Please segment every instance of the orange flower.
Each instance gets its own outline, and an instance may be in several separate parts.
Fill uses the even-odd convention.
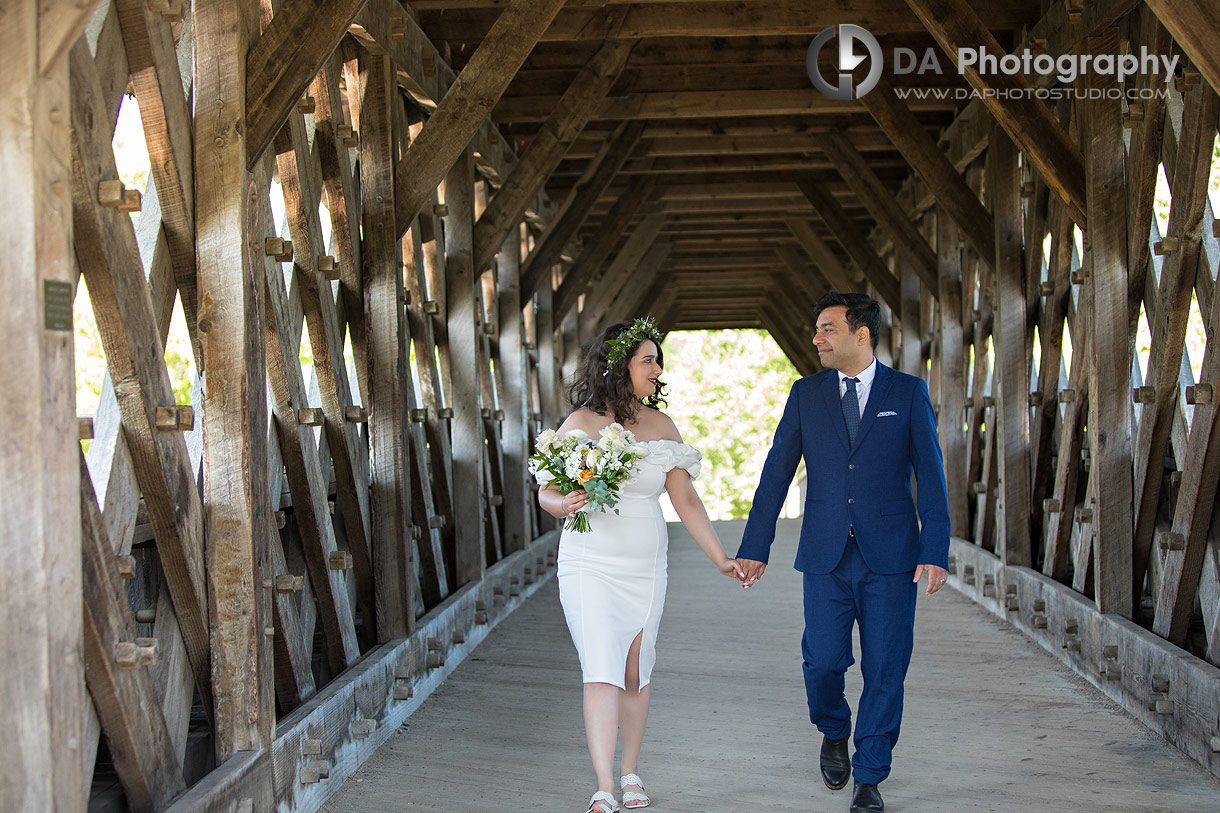
[[[594,477],[594,472],[589,469],[583,469],[580,473],[578,477],[579,481],[582,485]]]

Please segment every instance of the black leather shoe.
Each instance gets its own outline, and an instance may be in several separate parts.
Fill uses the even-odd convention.
[[[847,783],[851,774],[851,764],[848,752],[848,737],[837,740],[833,740],[824,736],[820,754],[820,768],[823,780],[829,789],[834,790],[842,789]]]
[[[884,810],[884,804],[877,785],[861,783],[857,781],[854,786],[850,809],[850,813],[877,813]]]

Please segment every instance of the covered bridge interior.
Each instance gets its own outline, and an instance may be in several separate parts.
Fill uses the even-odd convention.
[[[0,0],[0,244],[5,248],[0,508],[7,519],[0,596],[2,810],[316,810],[473,647],[553,571],[557,533],[536,506],[525,466],[532,438],[567,414],[561,386],[587,338],[617,319],[653,314],[665,329],[765,328],[802,374],[817,372],[812,306],[826,290],[869,291],[883,304],[882,360],[927,379],[938,414],[953,519],[952,585],[1029,635],[1211,773],[1220,775],[1220,440],[1214,404],[1220,369],[1217,225],[1220,11],[1206,0],[873,0],[834,4],[755,0]],[[814,88],[806,61],[812,39],[843,23],[874,34],[885,69],[865,94],[839,101]],[[985,47],[993,55],[1164,55],[1177,61],[1124,79],[1093,70],[1074,77],[956,69],[958,52]],[[73,304],[84,301],[96,321],[107,374],[95,412],[76,414]],[[124,185],[114,150],[115,123],[134,100],[150,163],[144,188]],[[189,399],[176,395],[164,347],[179,309],[194,364]],[[941,71],[896,72],[895,50],[936,57]],[[820,76],[835,83],[841,33],[815,56]],[[871,84],[867,59],[850,81]]]

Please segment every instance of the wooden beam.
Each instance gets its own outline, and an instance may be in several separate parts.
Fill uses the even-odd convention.
[[[605,192],[623,164],[634,150],[640,139],[643,128],[642,121],[623,122],[606,143],[600,156],[571,190],[553,220],[525,260],[521,276],[522,298],[531,297],[539,288],[544,277],[559,260],[566,247],[589,215],[598,198]]]
[[[539,132],[533,136],[512,173],[479,217],[474,234],[474,263],[476,270],[487,267],[540,188],[560,163],[569,147],[588,121],[596,105],[600,103],[617,79],[634,43],[629,40],[614,40],[605,43],[571,83]]]
[[[809,4],[798,0],[746,0],[733,3],[716,2],[644,3],[597,8],[567,8],[544,33],[542,42],[655,37],[724,37],[806,35],[843,22],[842,16],[835,8]],[[422,15],[423,26],[437,39],[460,41],[477,40],[487,35],[490,16],[483,11],[454,9],[447,6],[445,11],[429,11]],[[851,21],[869,30],[902,33],[921,31],[918,20],[906,10],[884,0],[866,0],[852,4]],[[1024,9],[995,0],[978,3],[979,13],[991,27],[998,29],[1016,28],[1029,22]]]
[[[618,293],[637,279],[636,274],[646,253],[655,241],[665,221],[666,216],[663,211],[646,216],[632,231],[621,249],[601,276],[591,280],[589,294],[581,311],[582,327],[581,336],[582,340],[604,329],[603,320],[610,303]]]
[[[1220,347],[1213,341],[1208,346],[1200,373],[1200,382],[1212,382],[1211,400],[1205,404],[1196,400],[1185,461],[1181,463],[1182,480],[1174,510],[1171,533],[1181,535],[1182,545],[1180,550],[1168,546],[1162,553],[1161,582],[1157,591],[1153,631],[1178,646],[1186,644],[1195,602],[1201,587],[1200,577],[1206,580],[1205,566],[1220,474],[1220,412],[1216,382],[1220,380]],[[1213,296],[1209,324],[1217,324],[1220,317],[1220,296]]]
[[[192,126],[191,113],[185,96],[171,25],[161,14],[152,10],[146,0],[117,0],[115,3],[131,74],[131,87],[138,103],[143,133],[149,155],[157,157],[150,162],[150,172],[154,181],[164,234],[196,363],[201,362],[197,324],[198,299],[196,272]]]
[[[652,121],[699,118],[738,118],[764,116],[837,116],[852,108],[850,103],[831,100],[812,87],[798,89],[721,91],[663,91],[648,93],[631,93],[606,98],[592,114],[591,121],[618,121],[635,118]],[[557,102],[556,97],[516,96],[502,98],[495,107],[494,116],[502,123],[542,123]],[[909,105],[913,111],[947,113],[954,109],[956,103],[932,98],[910,100]]]
[[[450,404],[453,411],[451,426],[454,484],[453,506],[456,541],[455,587],[480,580],[487,565],[484,550],[483,502],[483,459],[485,442],[480,414],[481,410],[476,302],[477,278],[472,261],[472,243],[474,212],[473,166],[470,153],[465,151],[445,178],[445,258],[446,316],[450,370],[453,379]]]
[[[1200,265],[1201,240],[1207,202],[1211,150],[1216,138],[1216,126],[1220,113],[1220,100],[1209,85],[1199,85],[1183,99],[1183,117],[1171,187],[1171,205],[1166,233],[1162,238],[1163,247],[1176,242],[1176,250],[1167,251],[1161,266],[1157,298],[1157,318],[1150,318],[1151,342],[1147,383],[1155,387],[1155,401],[1141,406],[1138,434],[1135,444],[1133,579],[1135,595],[1138,601],[1153,546],[1163,478],[1163,463],[1169,445],[1179,394],[1179,382],[1196,273],[1209,273],[1206,262]]]
[[[38,5],[36,20],[38,71],[45,76],[65,66],[68,52],[84,31],[87,24],[97,10],[100,0],[43,0]]]
[[[414,592],[409,549],[411,536],[410,475],[406,429],[408,425],[401,384],[409,375],[405,348],[399,338],[404,330],[403,299],[404,289],[394,225],[394,160],[391,111],[396,95],[388,56],[361,54],[357,86],[348,89],[359,97],[361,144],[360,176],[365,302],[369,317],[369,392],[363,396],[369,409],[370,480],[370,536],[377,614],[377,636],[380,643],[408,635],[414,627]]]
[[[102,88],[87,42],[82,39],[69,55],[72,69],[73,235],[77,263],[85,278],[122,418],[124,440],[132,456],[136,477],[155,533],[157,547],[170,589],[195,679],[207,709],[212,710],[212,682],[207,589],[204,572],[203,510],[193,468],[182,434],[158,432],[155,421],[156,407],[175,402],[163,355],[160,330],[129,216],[100,206],[96,194],[102,178],[117,178]],[[172,304],[172,292],[164,298]]]
[[[1085,287],[1091,288],[1092,308],[1087,317],[1092,335],[1090,343],[1088,437],[1091,459],[1090,479],[1105,485],[1095,490],[1097,503],[1093,510],[1095,535],[1095,595],[1099,611],[1130,617],[1140,591],[1134,589],[1132,549],[1134,506],[1132,496],[1133,461],[1130,392],[1131,350],[1127,326],[1127,246],[1124,156],[1119,103],[1102,99],[1083,102],[1081,113],[1082,143],[1086,144],[1088,192],[1090,250],[1086,252]]]
[[[922,236],[892,195],[892,191],[884,185],[849,139],[841,133],[831,132],[820,141],[820,146],[835,167],[882,228],[889,233],[894,242],[909,260],[922,282],[938,295],[937,259],[926,239]]]
[[[186,786],[151,675],[142,661],[119,663],[118,650],[123,645],[135,650],[138,631],[118,565],[98,504],[84,456],[80,453],[80,498],[84,601],[85,678],[130,806],[143,810],[161,809]],[[147,650],[123,654],[143,659]]]
[[[250,7],[239,0],[195,0],[191,8],[194,37],[195,165],[209,168],[195,175],[195,202],[206,215],[197,224],[200,341],[207,384],[203,397],[203,501],[212,648],[216,750],[220,759],[270,744],[274,730],[274,698],[266,696],[272,669],[271,641],[262,632],[271,622],[270,592],[261,585],[271,576],[266,542],[272,531],[266,461],[267,400],[265,350],[262,339],[263,285],[257,284],[251,257],[262,257],[262,229],[257,227],[260,214],[249,191],[257,187],[248,169],[245,134],[245,55],[251,26]]]
[[[666,276],[660,271],[673,247],[669,242],[657,240],[640,261],[638,277],[630,285],[626,285],[607,310],[607,318],[610,322],[631,318],[650,301],[649,294],[654,284],[660,282],[663,286]]]
[[[969,83],[982,94],[984,104],[1050,186],[1067,205],[1077,223],[1083,228],[1087,228],[1084,159],[1046,105],[1033,94],[1033,85],[1022,75],[1001,73],[981,75],[975,66],[967,65],[964,72]],[[962,46],[983,50],[997,58],[1006,54],[979,15],[965,0],[907,0],[908,5],[956,65]]]
[[[74,293],[71,150],[67,122],[75,91],[70,95],[68,63],[63,58],[39,59],[40,11],[46,3],[7,3],[0,29],[0,98],[0,209],[0,241],[10,266],[0,277],[6,317],[0,323],[5,386],[0,389],[6,439],[0,446],[0,510],[5,518],[6,566],[0,576],[0,614],[5,620],[5,632],[0,635],[0,727],[5,733],[0,749],[7,778],[0,782],[0,808],[8,810],[78,810],[86,807],[92,764],[86,765],[86,722],[89,704],[83,688],[81,536],[78,446],[72,427],[75,423],[72,309]]]
[[[966,403],[966,348],[961,232],[954,220],[938,209],[936,215],[940,294],[938,298],[940,333],[940,384],[938,390],[938,432],[944,461],[952,536],[966,536],[969,521],[966,441],[964,414]]]
[[[840,205],[824,186],[810,181],[800,180],[797,185],[826,225],[851,258],[863,272],[866,279],[877,291],[880,297],[895,311],[901,311],[901,301],[898,281],[881,260],[862,234],[850,220]]]
[[[1205,0],[1147,0],[1147,6],[1152,10],[1215,92],[1220,92],[1220,58],[1214,46],[1215,33],[1220,30],[1220,9]]]
[[[996,358],[995,382],[998,444],[997,452],[998,478],[1002,492],[998,504],[999,537],[995,551],[1007,565],[1032,565],[1030,530],[1029,392],[1030,381],[1021,224],[1022,212],[1019,155],[1011,139],[997,127],[992,134],[988,156],[988,181],[996,230],[997,254],[994,261],[996,294],[996,313],[994,343]]]
[[[442,179],[465,150],[471,138],[480,127],[535,44],[563,5],[564,0],[514,0],[500,14],[472,57],[425,124],[396,168],[395,182],[397,235],[401,237]]]
[[[808,220],[794,217],[786,217],[784,222],[803,248],[816,269],[827,281],[833,290],[842,292],[861,292],[863,286],[854,279],[828,245],[814,232],[812,224]]]
[[[305,91],[345,34],[350,24],[364,6],[366,0],[317,0],[307,3],[282,3],[246,57],[245,74],[247,168],[252,168],[292,112]]]
[[[978,254],[990,264],[995,256],[994,231],[991,216],[950,161],[924,129],[906,104],[898,98],[887,78],[882,76],[873,90],[861,97],[861,101],[878,125],[883,129],[914,171],[926,184],[934,196],[940,211],[952,217]]]
[[[615,203],[610,212],[598,222],[593,238],[582,250],[574,265],[567,273],[556,291],[554,309],[561,318],[575,304],[603,264],[645,200],[651,195],[655,185],[655,179],[646,176],[633,181],[632,185]]]

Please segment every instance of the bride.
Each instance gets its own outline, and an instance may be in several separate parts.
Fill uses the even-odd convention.
[[[663,400],[661,335],[651,318],[613,324],[586,347],[569,396],[575,408],[559,429],[560,435],[577,428],[594,437],[617,422],[650,450],[634,478],[623,485],[616,513],[590,512],[590,532],[563,531],[559,545],[558,581],[565,618],[580,659],[584,686],[584,714],[587,742],[598,783],[588,813],[617,813],[619,806],[613,794],[612,771],[617,738],[622,737],[621,784],[624,808],[637,809],[650,805],[637,769],[650,699],[649,685],[667,582],[667,528],[657,499],[664,490],[693,539],[725,576],[744,578],[735,560],[727,557],[691,481],[699,474],[701,453],[683,442],[674,422],[660,410]],[[584,490],[564,494],[549,484],[539,489],[539,505],[556,518],[571,517],[587,503]]]

